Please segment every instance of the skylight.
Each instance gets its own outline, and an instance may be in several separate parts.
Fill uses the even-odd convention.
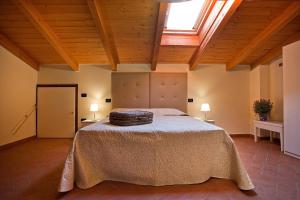
[[[205,0],[193,0],[184,2],[176,3],[171,3],[170,6],[166,25],[166,29],[169,30],[194,30],[196,27],[199,16],[202,9],[205,3]]]

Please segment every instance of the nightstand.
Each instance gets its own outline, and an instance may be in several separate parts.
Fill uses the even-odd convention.
[[[101,121],[102,120],[85,120],[81,122],[81,128],[85,127],[94,123]]]
[[[198,117],[192,117],[195,119],[203,121],[211,124],[215,124],[215,120],[204,120]]]
[[[215,124],[215,120],[203,120],[206,122],[211,124]]]

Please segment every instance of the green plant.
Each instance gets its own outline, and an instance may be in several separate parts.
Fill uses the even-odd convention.
[[[259,99],[261,100],[256,100],[253,105],[254,112],[258,114],[266,114],[270,113],[271,109],[272,111],[273,103],[268,99]]]

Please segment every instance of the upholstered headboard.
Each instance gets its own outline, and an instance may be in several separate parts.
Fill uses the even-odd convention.
[[[156,73],[150,73],[150,108],[175,108],[186,112],[187,106],[187,73],[160,73],[154,72]]]
[[[187,73],[166,73],[150,72],[142,73],[144,72],[131,73],[123,72],[119,73],[114,71],[112,74],[112,104],[113,108],[121,107],[126,108],[176,108],[185,112],[187,108]]]
[[[149,100],[149,73],[123,73],[113,72],[111,78],[112,101],[112,104],[113,108],[149,108],[150,105]]]

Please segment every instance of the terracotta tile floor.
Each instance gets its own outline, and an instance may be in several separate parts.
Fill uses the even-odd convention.
[[[242,192],[231,181],[218,179],[211,179],[205,183],[193,185],[167,186],[161,187],[141,186],[123,183],[107,181],[100,184],[90,189],[82,190],[77,188],[70,192],[62,194],[56,192],[64,160],[71,144],[71,140],[63,139],[37,139],[6,149],[0,151],[0,199],[10,200],[15,199],[21,200],[26,199],[35,199],[39,200],[56,199],[62,199],[66,200],[73,199],[147,199],[152,200],[175,199],[220,199],[224,200],[241,199],[254,199],[293,200],[300,199],[300,160],[281,154],[279,144],[275,144],[265,140],[257,143],[254,143],[252,138],[236,137],[235,141],[241,156],[256,187],[255,191]]]

